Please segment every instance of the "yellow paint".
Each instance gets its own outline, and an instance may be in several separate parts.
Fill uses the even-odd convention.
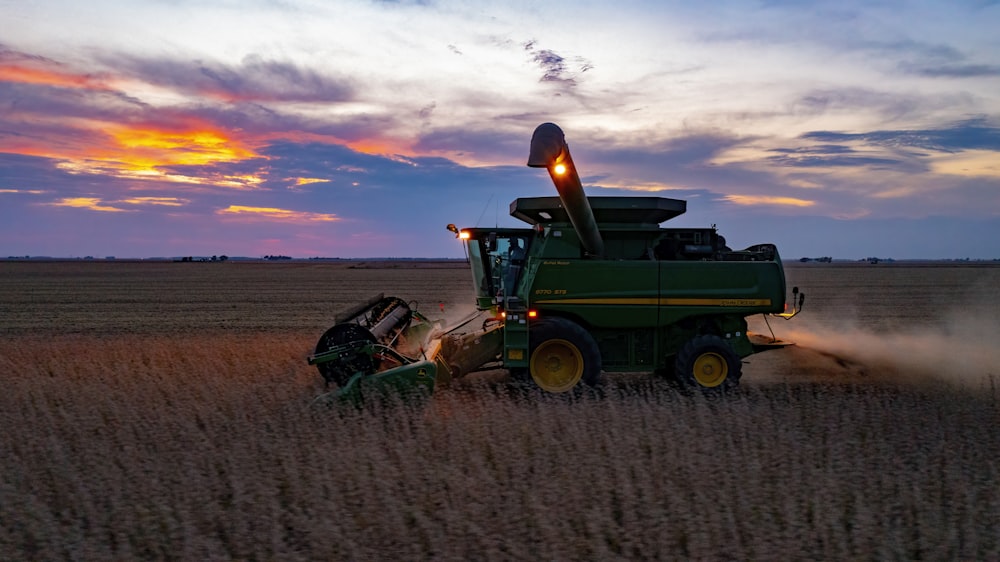
[[[707,352],[696,358],[693,367],[693,375],[698,384],[707,388],[713,388],[722,384],[728,376],[728,365],[723,356],[714,352]]]
[[[567,340],[559,339],[550,339],[539,344],[532,354],[529,363],[529,371],[533,379],[539,387],[549,392],[558,393],[569,391],[578,384],[582,377],[584,366],[582,355],[578,348]]]
[[[568,299],[555,299],[535,300],[534,304],[565,304],[598,305],[652,306],[709,306],[742,307],[770,306],[773,302],[769,299],[718,298],[714,299],[698,298],[570,298]]]
[[[568,290],[564,289],[536,289],[535,292],[536,295],[564,295],[568,294]]]

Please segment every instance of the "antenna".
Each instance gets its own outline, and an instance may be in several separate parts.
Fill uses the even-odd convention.
[[[477,220],[475,224],[476,227],[479,227],[482,219],[488,209],[489,204],[491,203],[493,199],[495,194],[491,194],[480,216]]]

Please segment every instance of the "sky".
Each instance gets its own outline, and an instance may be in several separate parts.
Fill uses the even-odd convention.
[[[663,226],[696,227],[715,225],[733,248],[775,242],[783,257],[1000,259],[1000,2],[991,0],[915,1],[561,1],[539,2],[316,0],[0,0],[0,255],[131,257],[290,255],[296,257],[463,257],[461,245],[444,226],[525,226],[509,216],[509,203],[517,197],[556,195],[545,171],[525,167],[531,133],[543,121],[563,128],[587,194],[659,196],[686,200],[688,212]]]

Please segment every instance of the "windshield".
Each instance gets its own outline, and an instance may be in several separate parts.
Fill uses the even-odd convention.
[[[491,305],[494,297],[506,297],[514,295],[525,261],[531,236],[524,234],[484,233],[467,241],[469,251],[470,265],[472,270],[474,285],[481,309]]]
[[[468,252],[470,265],[473,277],[473,281],[477,297],[491,297],[489,285],[484,267],[484,263],[480,240],[471,239],[467,241]]]

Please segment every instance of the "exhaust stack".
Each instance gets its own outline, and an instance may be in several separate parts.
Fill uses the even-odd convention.
[[[587,253],[594,256],[601,256],[604,252],[604,244],[591,207],[587,199],[564,137],[563,131],[554,123],[543,123],[536,128],[531,139],[529,158],[527,163],[528,167],[542,167],[546,168],[559,194],[560,200]]]

